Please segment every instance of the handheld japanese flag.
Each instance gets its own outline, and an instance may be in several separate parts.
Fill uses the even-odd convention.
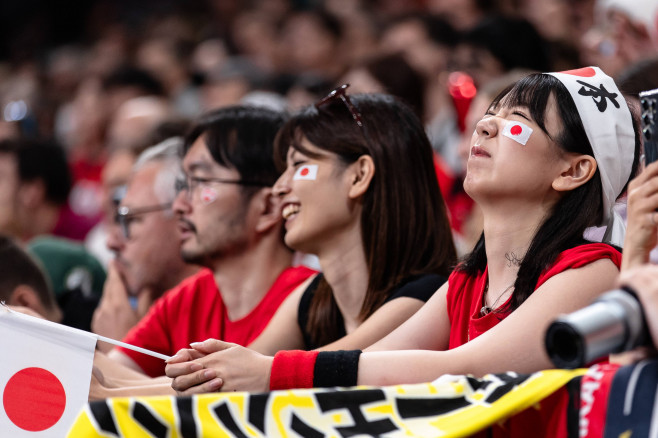
[[[526,145],[529,138],[533,131],[531,128],[523,123],[516,121],[508,121],[503,129],[502,133],[503,135],[516,141],[522,145]]]
[[[293,176],[293,180],[315,180],[317,177],[318,165],[311,164],[305,165],[299,167]]]
[[[0,363],[0,391],[2,395],[0,413],[0,435],[8,437],[54,437],[65,436],[81,408],[87,403],[96,338],[93,334],[11,311],[4,307],[0,307],[0,349],[2,356]]]

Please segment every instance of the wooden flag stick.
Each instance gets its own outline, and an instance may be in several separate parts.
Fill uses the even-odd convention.
[[[169,359],[171,357],[150,350],[139,347],[126,343],[120,341],[105,337],[100,335],[94,334],[100,342],[101,341],[122,347],[138,352],[155,357],[160,359],[165,360]]]

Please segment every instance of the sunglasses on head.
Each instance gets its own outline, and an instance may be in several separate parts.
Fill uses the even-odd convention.
[[[356,123],[359,127],[363,128],[362,116],[360,112],[352,102],[346,91],[350,84],[343,84],[333,90],[325,97],[316,103],[315,106],[318,110],[322,106],[326,104],[330,103],[334,100],[340,99],[345,105],[347,107]]]

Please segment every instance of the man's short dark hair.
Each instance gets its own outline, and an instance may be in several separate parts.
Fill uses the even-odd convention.
[[[20,285],[28,286],[35,291],[44,306],[49,309],[54,309],[57,305],[55,301],[54,295],[44,273],[36,262],[8,236],[0,234],[0,300],[5,301],[9,301],[12,293]]]
[[[192,145],[198,138],[202,137],[212,156],[217,163],[225,167],[237,169],[242,179],[261,182],[265,185],[272,186],[280,175],[274,163],[273,156],[273,145],[275,136],[285,120],[284,113],[266,108],[243,106],[231,106],[212,111],[205,114],[195,123],[185,140],[183,153],[187,152]]]
[[[637,98],[640,92],[651,90],[658,88],[658,56],[652,58],[644,59],[631,64],[621,71],[616,79],[619,88],[624,94],[628,94]]]
[[[0,141],[0,153],[13,155],[16,159],[18,177],[21,182],[31,182],[39,179],[43,181],[46,192],[46,200],[61,206],[67,202],[72,183],[70,171],[65,152],[61,146],[53,141],[40,140],[15,139]]]
[[[147,71],[145,70],[130,66],[120,66],[105,77],[102,84],[105,91],[109,91],[121,88],[136,88],[144,95],[150,95],[161,96],[165,95],[164,87],[160,81]]]
[[[485,49],[489,52],[502,64],[506,71],[516,68],[529,69],[542,72],[551,70],[551,66],[547,42],[530,22],[524,19],[499,15],[491,15],[482,20],[474,27],[463,35],[461,42]]]

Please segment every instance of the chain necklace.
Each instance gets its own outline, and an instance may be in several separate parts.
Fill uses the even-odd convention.
[[[480,316],[484,316],[492,312],[496,307],[496,306],[503,295],[512,288],[514,287],[514,283],[513,283],[502,291],[502,292],[496,299],[491,306],[486,306],[486,298],[488,291],[489,283],[487,282],[482,298],[482,306],[480,310]]]

